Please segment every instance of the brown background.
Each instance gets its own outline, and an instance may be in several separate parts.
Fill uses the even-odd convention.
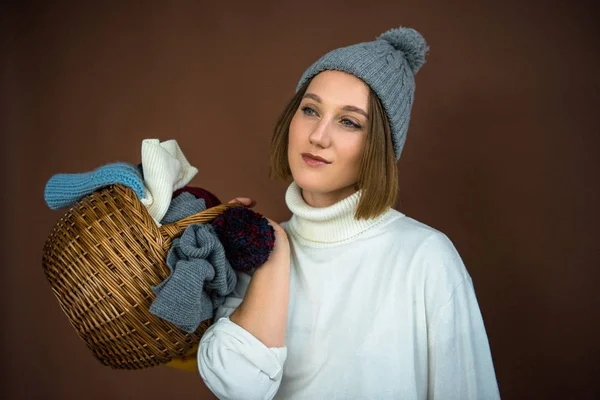
[[[282,198],[286,187],[267,178],[268,142],[274,122],[304,69],[327,49],[371,39],[388,28],[406,24],[422,31],[432,49],[427,63],[418,74],[416,100],[407,145],[400,163],[400,210],[448,234],[461,253],[474,280],[489,337],[503,398],[600,398],[598,356],[599,211],[599,146],[600,64],[598,14],[590,2],[527,1],[364,1],[232,2],[168,1],[78,2],[3,3],[1,52],[2,212],[2,394],[3,399],[37,398],[48,399],[211,398],[198,376],[165,368],[133,372],[114,371],[97,363],[69,325],[52,294],[40,267],[41,248],[48,232],[62,213],[49,210],[43,200],[43,186],[57,172],[84,172],[114,160],[139,162],[142,138],[176,138],[189,159],[201,171],[191,183],[211,189],[225,201],[234,196],[249,196],[258,200],[258,210],[280,222],[290,216]]]

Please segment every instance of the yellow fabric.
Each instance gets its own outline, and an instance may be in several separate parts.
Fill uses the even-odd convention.
[[[198,372],[197,359],[197,355],[198,345],[195,345],[189,352],[184,355],[180,357],[173,358],[173,360],[165,364],[166,366],[190,372]]]

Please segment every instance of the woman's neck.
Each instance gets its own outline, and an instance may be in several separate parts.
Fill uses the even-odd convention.
[[[309,206],[317,208],[323,208],[331,206],[351,196],[357,192],[354,185],[348,187],[342,188],[333,192],[323,193],[307,191],[308,190],[301,189],[302,196],[304,200]]]
[[[349,240],[359,235],[379,223],[388,216],[389,211],[376,218],[359,220],[354,217],[361,194],[360,190],[327,207],[314,207],[307,203],[302,194],[302,190],[294,181],[288,188],[286,195],[286,203],[293,215],[289,222],[292,233],[308,244],[312,244],[320,246],[338,244]]]

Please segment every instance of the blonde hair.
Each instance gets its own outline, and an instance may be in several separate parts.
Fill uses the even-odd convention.
[[[381,102],[375,93],[370,88],[368,113],[369,119],[369,128],[366,140],[365,149],[360,162],[357,189],[361,190],[361,195],[355,215],[355,219],[367,219],[379,216],[396,203],[398,192],[398,174],[391,136],[390,124]],[[301,87],[288,103],[277,121],[271,141],[270,158],[270,178],[276,177],[288,181],[292,180],[292,175],[288,160],[287,150],[288,146],[290,124],[300,105],[302,99],[310,82],[310,79]]]

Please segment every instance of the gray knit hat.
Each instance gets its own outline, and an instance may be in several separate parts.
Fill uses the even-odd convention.
[[[333,50],[323,56],[306,70],[299,81],[296,92],[310,79],[319,73],[328,70],[336,70],[349,73],[363,80],[377,94],[383,105],[391,124],[392,138],[396,160],[400,157],[406,138],[414,96],[415,82],[414,76],[424,63],[428,47],[422,35],[414,29],[401,27],[389,30],[381,35],[374,41],[356,44]]]

